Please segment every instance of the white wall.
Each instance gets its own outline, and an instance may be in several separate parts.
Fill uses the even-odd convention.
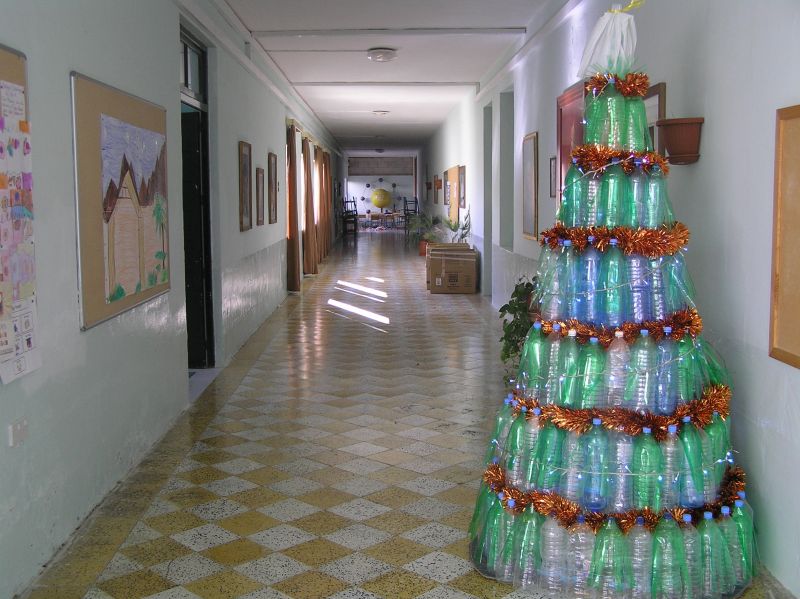
[[[743,0],[675,1],[647,3],[635,13],[638,30],[638,63],[649,72],[652,82],[667,82],[667,117],[705,116],[700,161],[694,165],[673,167],[669,179],[670,193],[677,215],[693,232],[688,262],[698,288],[698,304],[705,321],[705,334],[725,358],[734,378],[733,435],[738,460],[748,472],[748,496],[755,508],[761,554],[767,567],[795,594],[800,594],[800,554],[797,550],[800,522],[791,514],[800,489],[796,460],[800,450],[800,371],[768,357],[775,109],[800,103],[800,88],[793,59],[800,55],[800,4],[793,0],[776,0],[762,7]],[[512,85],[515,95],[515,137],[520,143],[526,133],[539,131],[540,229],[550,226],[555,216],[555,202],[549,198],[549,157],[556,154],[556,97],[578,79],[576,73],[586,38],[609,2],[589,0],[571,3],[576,8],[551,20],[530,44],[530,51],[518,57],[495,77],[488,77],[478,98],[471,101],[476,107],[492,101],[495,111],[497,94]],[[506,302],[510,284],[523,268],[532,274],[540,251],[537,244],[521,235],[521,143],[515,144],[515,226],[513,252],[499,251],[499,223],[493,223],[495,282],[493,304]],[[429,142],[426,161],[438,165],[453,159],[452,147],[468,128],[483,129],[462,105]],[[473,155],[475,147],[463,146],[458,155]],[[479,204],[483,197],[471,196]]]

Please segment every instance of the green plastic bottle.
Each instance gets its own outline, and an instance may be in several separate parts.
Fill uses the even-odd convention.
[[[623,147],[624,149],[631,152],[652,151],[653,145],[650,136],[645,107],[643,98],[639,96],[634,96],[625,98],[626,119],[625,136]]]
[[[736,499],[732,513],[733,520],[736,525],[742,551],[744,566],[745,585],[755,575],[757,566],[755,556],[754,526],[753,519],[749,512],[748,507],[743,499]]]
[[[566,437],[566,431],[556,427],[549,421],[540,431],[537,442],[537,460],[539,467],[537,489],[545,491],[551,491],[557,488],[562,475],[561,469],[564,441]]]
[[[497,496],[485,482],[482,482],[469,528],[469,535],[470,539],[474,539],[490,508],[497,500]]]
[[[516,560],[513,576],[514,586],[525,590],[535,587],[537,580],[537,572],[541,563],[540,543],[542,526],[545,518],[534,510],[532,506],[528,506],[517,519],[515,535],[515,543],[513,554]]]
[[[534,397],[538,398],[546,378],[548,366],[549,350],[547,343],[547,336],[542,333],[542,322],[537,320],[530,329],[526,339],[520,364],[520,373],[526,372],[528,380],[528,392]]]
[[[577,163],[577,159],[573,158],[572,163],[565,176],[562,198],[558,213],[557,220],[566,227],[575,227],[580,226],[579,216],[582,211],[581,203],[586,193],[586,187],[587,179]]]
[[[601,597],[617,597],[624,596],[632,586],[632,571],[630,559],[630,550],[627,540],[620,530],[614,518],[608,518],[597,534],[595,540],[588,580],[590,587],[596,589]]]
[[[602,129],[600,125],[601,119],[601,112],[604,108],[603,102],[601,102],[601,95],[593,92],[585,95],[584,114],[584,144],[599,145],[603,143],[602,136]]]
[[[680,504],[685,507],[701,507],[704,503],[704,481],[703,474],[702,441],[689,416],[684,416],[679,437],[683,450],[685,467],[680,478]]]
[[[606,145],[614,149],[622,149],[626,121],[625,98],[616,90],[615,81],[612,77],[599,95],[590,99],[585,112],[586,125],[585,132],[585,140],[586,144]]]
[[[472,562],[481,573],[487,576],[492,576],[497,553],[497,545],[499,541],[499,529],[504,509],[498,495],[489,490],[490,498],[481,494],[476,509],[471,527],[474,531],[471,536],[469,549]]]
[[[701,379],[698,366],[697,350],[690,335],[685,335],[678,343],[678,363],[677,367],[678,375],[678,404],[685,404],[697,398],[701,392]]]
[[[718,411],[714,411],[712,417],[712,422],[704,429],[710,441],[714,471],[714,478],[715,484],[718,488],[723,477],[726,467],[729,463],[729,457],[731,446],[727,424],[721,417]]]
[[[597,337],[591,337],[588,343],[581,348],[578,367],[578,371],[580,386],[578,394],[580,401],[579,407],[583,409],[598,408],[603,408],[606,404],[605,398],[604,375],[606,360],[606,354],[600,345]]]
[[[625,199],[627,182],[627,178],[620,163],[620,159],[616,157],[612,159],[612,164],[605,169],[602,177],[600,202],[599,206],[598,223],[609,227],[614,227],[622,224],[623,216],[623,207]]]
[[[526,456],[525,452],[526,430],[525,406],[522,412],[514,419],[505,442],[501,461],[502,465],[505,470],[506,478],[509,484],[514,487],[522,487],[524,471],[522,466]]]
[[[502,447],[513,419],[513,396],[509,393],[503,403],[495,418],[495,425],[489,445],[487,449],[484,461],[488,463],[500,458]]]
[[[663,463],[661,450],[657,442],[653,439],[651,427],[643,427],[643,433],[635,438],[632,461],[633,483],[633,493],[634,507],[640,509],[649,508],[655,512],[661,510],[661,484],[659,479],[663,469]]]
[[[580,401],[579,391],[580,387],[580,382],[578,372],[580,350],[577,341],[577,333],[575,329],[570,329],[567,338],[562,341],[559,365],[560,380],[557,404],[564,407],[575,408],[579,407]]]
[[[665,512],[658,524],[653,534],[653,562],[651,591],[652,599],[677,599],[683,597],[691,597],[691,588],[684,549],[684,543],[683,534],[675,522],[670,512]],[[685,593],[688,587],[688,595]]]

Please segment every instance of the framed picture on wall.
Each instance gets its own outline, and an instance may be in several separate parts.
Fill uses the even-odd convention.
[[[257,216],[255,225],[260,226],[264,224],[264,169],[260,167],[256,167],[256,210]]]
[[[648,91],[644,99],[647,122],[654,149],[661,155],[665,155],[665,145],[664,141],[659,134],[659,129],[656,125],[656,121],[666,118],[666,82],[660,82],[649,87]]]
[[[550,198],[556,198],[557,192],[557,156],[552,156],[549,161],[550,169],[550,179],[549,194]]]
[[[441,188],[441,181],[438,176],[439,175],[434,175],[433,190],[433,200],[434,204],[439,204],[439,191]]]
[[[449,179],[448,178],[448,173],[446,170],[443,174],[443,180],[444,196],[443,205],[450,205],[451,200],[450,195],[451,188]]]
[[[466,167],[462,165],[463,166],[459,166],[458,178],[459,200],[459,208],[466,209],[465,182],[465,173]]]
[[[522,158],[523,194],[523,213],[522,217],[523,225],[523,234],[525,238],[537,240],[538,234],[538,132],[533,132],[523,138]]]
[[[565,90],[557,99],[557,164],[558,168],[557,187],[557,204],[560,203],[561,189],[567,171],[571,161],[571,152],[573,147],[581,144],[583,140],[583,129],[584,85],[583,81],[579,81]]]
[[[277,172],[277,154],[270,152],[268,156],[268,208],[269,224],[276,224],[278,219],[277,210],[277,193],[278,189]],[[339,193],[341,193],[341,186],[339,189]]]
[[[252,229],[252,183],[251,179],[252,167],[252,152],[251,143],[240,141],[238,145],[239,155],[239,216],[240,232]]]

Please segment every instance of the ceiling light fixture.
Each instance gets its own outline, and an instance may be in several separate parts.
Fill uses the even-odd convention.
[[[390,111],[386,110],[372,110],[373,114],[376,116],[382,117],[388,115]]]
[[[367,50],[367,57],[370,61],[383,63],[384,62],[388,62],[394,60],[397,56],[397,50],[392,48],[382,47],[375,47]]]

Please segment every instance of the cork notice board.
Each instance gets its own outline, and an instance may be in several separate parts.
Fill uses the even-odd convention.
[[[166,156],[166,111],[161,107],[76,73],[71,73],[72,88],[81,326],[83,331],[168,291],[170,287],[169,272],[168,215]]]
[[[450,200],[448,217],[452,222],[457,223],[459,220],[459,199],[460,195],[459,182],[459,166],[457,165],[445,171],[445,180],[449,185]]]
[[[770,356],[796,367],[800,367],[800,312],[797,308],[800,295],[800,239],[796,233],[800,228],[800,105],[777,110],[776,135],[773,239],[771,312],[770,333]]]

